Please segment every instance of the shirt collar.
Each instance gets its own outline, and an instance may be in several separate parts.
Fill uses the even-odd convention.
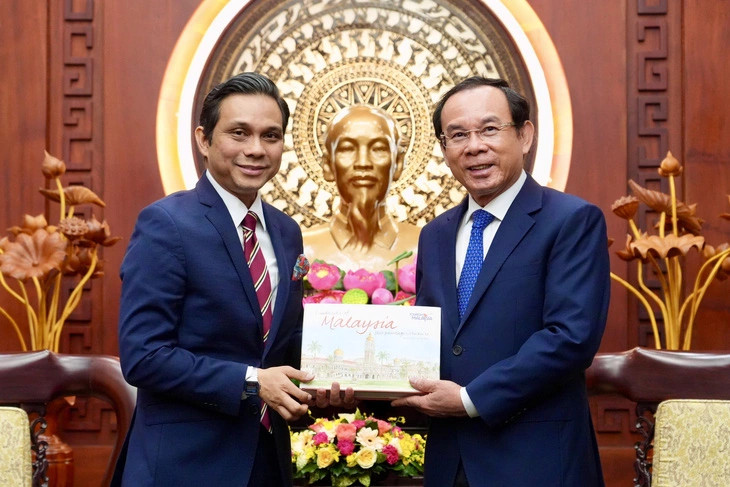
[[[471,195],[469,195],[467,212],[463,221],[468,222],[473,212],[479,209],[487,211],[500,221],[503,220],[512,203],[521,189],[525,182],[527,177],[525,171],[522,170],[518,180],[503,192],[497,196],[483,207],[476,202]]]
[[[267,230],[266,222],[263,210],[262,201],[258,192],[252,206],[249,208],[237,197],[221,186],[214,178],[208,170],[205,174],[220,197],[223,201],[236,227],[240,225],[249,210],[255,212],[264,230]]]

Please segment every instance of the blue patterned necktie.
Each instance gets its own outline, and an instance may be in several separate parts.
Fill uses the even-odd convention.
[[[486,226],[493,221],[494,217],[492,214],[480,209],[475,211],[472,216],[473,223],[465,260],[461,273],[457,288],[458,294],[458,305],[460,319],[464,314],[483,262],[483,231]]]

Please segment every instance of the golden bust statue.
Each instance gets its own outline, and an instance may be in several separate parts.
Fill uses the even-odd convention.
[[[406,250],[416,251],[420,228],[405,222],[397,222],[387,213],[385,202],[391,182],[399,178],[403,170],[404,153],[399,144],[400,135],[393,117],[381,109],[366,104],[356,104],[342,110],[331,121],[326,130],[322,166],[324,179],[335,183],[340,195],[340,202],[329,223],[315,226],[304,232],[305,253],[312,259],[321,259],[347,270],[355,270],[362,267],[372,271],[382,270],[391,259]]]

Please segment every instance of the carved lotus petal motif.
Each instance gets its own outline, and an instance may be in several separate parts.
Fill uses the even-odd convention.
[[[47,221],[44,215],[40,214],[36,216],[25,214],[24,217],[23,228],[29,231],[26,233],[32,234],[35,230],[48,227]]]
[[[0,272],[20,280],[36,277],[42,277],[54,269],[58,269],[65,256],[66,243],[61,235],[57,233],[49,233],[43,229],[35,230],[34,235],[19,234],[15,242],[10,242],[5,245],[5,253],[0,255]]]
[[[637,212],[639,205],[639,200],[634,196],[623,196],[614,202],[611,208],[615,215],[627,220],[631,220]]]
[[[663,212],[670,216],[672,211],[671,202],[671,197],[664,193],[644,188],[633,181],[629,179],[628,183],[636,197],[652,209],[658,212]],[[701,226],[704,220],[695,216],[696,204],[688,205],[678,200],[676,204],[677,216],[681,227],[692,234],[697,235],[701,232]]]
[[[631,246],[631,242],[632,238],[631,235],[627,235],[625,247],[621,250],[616,252],[617,256],[626,262],[634,260],[636,256]]]
[[[74,185],[63,189],[67,204],[74,206],[91,203],[105,208],[105,203],[91,190],[83,186]],[[59,190],[48,190],[42,188],[38,190],[47,198],[56,202],[60,202],[60,194]]]
[[[86,222],[88,228],[86,233],[84,235],[84,239],[103,246],[109,246],[113,245],[119,241],[122,237],[112,237],[109,225],[106,220],[99,222],[94,215],[92,218]]]
[[[45,157],[41,167],[43,175],[48,179],[52,179],[62,175],[66,172],[66,167],[65,163],[61,160],[53,156],[46,151],[44,151]]]
[[[630,244],[635,256],[645,260],[650,254],[656,257],[665,258],[681,255],[686,256],[689,251],[694,247],[701,252],[704,245],[704,237],[687,234],[679,236],[671,234],[664,237],[654,235],[650,236],[645,236],[638,240]]]

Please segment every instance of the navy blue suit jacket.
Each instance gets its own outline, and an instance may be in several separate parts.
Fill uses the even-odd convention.
[[[455,268],[455,247],[457,228],[467,208],[467,201],[443,214],[423,228],[419,242],[417,273],[417,304],[442,307],[441,378],[464,385],[480,416],[476,418],[433,419],[429,430],[425,474],[426,486],[452,486],[460,458],[471,487],[488,486],[592,487],[604,485],[586,394],[584,372],[597,352],[605,326],[609,297],[610,278],[605,221],[601,210],[578,198],[538,185],[530,175],[502,221],[483,264],[465,315],[459,320]]]
[[[247,366],[264,367],[287,365],[298,367],[301,336],[302,296],[301,281],[290,280],[296,259],[303,249],[299,226],[283,213],[264,202],[264,215],[276,255],[280,276],[270,335],[264,349],[261,332],[262,317],[237,230],[221,198],[204,175],[193,190],[176,193],[150,205],[141,211],[120,271],[123,280],[119,329],[120,359],[125,378],[138,389],[137,407],[117,472],[125,486],[162,486],[247,485],[254,459],[259,433],[259,399],[241,400]],[[270,411],[283,478],[291,478],[290,442],[286,423],[277,413]]]

